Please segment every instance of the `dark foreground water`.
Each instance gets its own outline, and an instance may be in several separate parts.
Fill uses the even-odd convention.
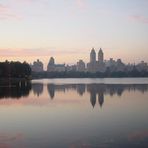
[[[22,86],[16,87],[0,87],[0,148],[51,148],[57,147],[62,148],[129,148],[148,148],[148,79],[50,79],[48,80],[35,80],[30,83],[26,83]]]

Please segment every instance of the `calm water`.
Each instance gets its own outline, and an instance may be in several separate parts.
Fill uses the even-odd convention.
[[[19,87],[0,87],[0,148],[35,148],[52,148],[57,147],[62,148],[110,148],[115,147],[125,148],[129,147],[148,148],[148,78],[144,79],[139,79],[64,79],[34,80],[30,83],[26,83]]]

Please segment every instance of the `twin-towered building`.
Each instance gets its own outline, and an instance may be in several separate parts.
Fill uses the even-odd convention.
[[[52,57],[51,57],[47,66],[47,71],[50,72],[59,72],[70,71],[87,72],[87,71],[90,72],[94,72],[101,71],[101,72],[105,71],[104,56],[104,54],[101,48],[100,49],[98,53],[98,60],[96,60],[96,53],[94,49],[94,47],[91,51],[90,56],[90,62],[86,65],[83,60],[79,60],[76,65],[72,65],[58,64],[55,63],[55,59]],[[32,71],[39,72],[43,71],[43,63],[40,61],[38,60],[34,62],[33,65],[30,65],[32,69]]]
[[[90,72],[98,72],[96,71],[104,72],[105,70],[104,55],[104,54],[101,48],[100,49],[98,53],[98,61],[96,58],[96,53],[94,49],[94,47],[91,51],[90,56],[90,61],[87,65],[87,71]]]
[[[71,71],[85,72],[89,71],[87,72],[98,72],[96,71],[104,72],[105,70],[104,55],[104,54],[101,48],[100,49],[98,53],[98,60],[96,60],[96,53],[94,49],[94,47],[91,51],[90,56],[90,62],[86,65],[83,60],[79,60],[76,65],[70,65],[72,66],[66,65],[65,67],[65,64],[55,64],[55,61],[53,57],[51,57],[48,64],[47,69],[48,72],[54,72],[58,71],[56,72]]]
[[[76,72],[89,72],[93,73],[98,72],[104,72],[109,70],[110,72],[117,71],[129,71],[134,70],[132,69],[136,67],[139,71],[145,70],[148,71],[148,64],[143,61],[140,63],[136,65],[134,64],[127,64],[127,65],[122,62],[121,59],[114,60],[113,58],[110,58],[110,60],[104,60],[104,54],[102,49],[101,48],[99,49],[97,55],[94,48],[93,47],[90,53],[90,58],[89,63],[85,64],[86,63],[82,60],[80,60],[74,65],[57,64],[55,63],[55,59],[52,57],[51,57],[47,66],[47,71],[50,72],[63,72],[67,71]],[[40,61],[38,60],[34,62],[33,65],[31,64],[32,71],[39,72],[45,71],[43,69],[43,63]]]

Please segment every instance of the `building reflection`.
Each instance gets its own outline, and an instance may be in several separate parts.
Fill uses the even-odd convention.
[[[104,97],[105,89],[104,85],[100,84],[99,85],[97,84],[88,84],[87,86],[87,90],[90,94],[90,99],[93,109],[96,103],[96,98],[98,95],[98,102],[101,108],[103,105],[104,101]],[[92,97],[93,95],[93,99],[92,101]]]
[[[96,102],[96,94],[97,93],[93,92],[91,93],[90,94],[90,100],[91,104],[93,107],[94,109]]]
[[[32,84],[32,88],[34,95],[37,95],[39,97],[43,92],[43,84],[41,83],[34,83],[36,84]]]
[[[104,102],[104,93],[103,92],[99,92],[98,96],[98,100],[100,107],[102,107]]]
[[[78,94],[81,96],[85,93],[85,87],[86,89],[85,84],[77,84],[77,86],[76,86]]]
[[[103,96],[108,95],[112,96],[111,97],[115,95],[120,96],[118,97],[122,96],[123,92],[126,91],[139,91],[143,93],[143,92],[148,91],[148,85],[146,84],[140,85],[142,84],[61,84],[63,85],[48,84],[47,87],[49,95],[51,99],[54,99],[55,93],[60,91],[65,93],[65,92],[69,90],[72,90],[76,91],[81,97],[86,91],[90,94],[90,102],[93,108],[95,107],[97,102],[97,97],[98,99],[98,103],[101,109],[104,103],[105,97]]]
[[[108,95],[111,97],[115,95],[120,97],[126,90],[127,92],[134,91],[138,91],[144,93],[148,91],[148,84],[50,84],[36,83],[32,83],[32,85],[30,81],[20,81],[22,82],[18,82],[12,85],[8,85],[4,87],[4,86],[0,84],[0,99],[10,98],[16,98],[27,97],[32,89],[34,96],[41,97],[40,95],[47,89],[49,96],[49,97],[52,101],[55,97],[56,93],[58,94],[59,92],[68,93],[71,91],[75,92],[81,96],[79,97],[81,97],[87,93],[89,94],[90,103],[93,108],[98,106],[98,104],[100,108],[102,108],[105,102],[105,96]],[[45,86],[45,90],[44,88]]]
[[[48,84],[47,87],[50,98],[53,99],[55,95],[55,85],[53,84]]]

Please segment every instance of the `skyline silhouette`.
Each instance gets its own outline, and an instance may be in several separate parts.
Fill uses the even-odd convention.
[[[1,119],[0,130],[0,148],[19,148],[23,147],[28,148],[39,148],[43,147],[60,148],[88,147],[125,148],[139,148],[148,147],[148,43],[148,0],[0,0],[0,115]]]
[[[136,69],[136,70],[140,72],[143,71],[147,72],[148,70],[148,63],[142,60],[137,63],[133,63],[129,62],[128,64],[122,61],[123,60],[119,57],[117,57],[117,60],[113,59],[112,57],[109,59],[105,59],[104,57],[105,55],[103,49],[101,48],[96,52],[97,51],[93,48],[92,48],[89,55],[90,59],[86,62],[82,59],[77,60],[73,65],[69,65],[68,63],[61,64],[57,63],[55,58],[54,57],[50,57],[47,67],[46,69],[45,66],[42,61],[41,61],[38,59],[32,63],[31,62],[30,66],[33,72],[45,72],[43,71],[52,72],[88,72],[92,73],[99,72],[103,73],[108,71],[109,70],[111,72],[130,72]]]

